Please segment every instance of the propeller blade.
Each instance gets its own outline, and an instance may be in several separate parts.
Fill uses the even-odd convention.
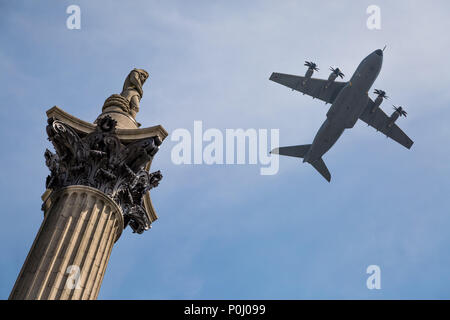
[[[317,64],[311,61],[305,61],[305,64],[303,64],[313,70],[317,71],[320,69],[317,66]]]
[[[407,113],[402,107],[402,106],[395,107],[397,106],[393,105],[395,111],[398,112],[399,115],[402,116],[407,117]]]
[[[386,99],[390,98],[387,96],[385,91],[379,89],[375,89],[374,92],[374,94],[378,94],[376,95],[380,96],[385,99]]]

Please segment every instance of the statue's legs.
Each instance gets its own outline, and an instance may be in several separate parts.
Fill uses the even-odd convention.
[[[137,95],[135,95],[131,97],[130,102],[130,114],[135,120],[137,112],[139,112],[139,107],[140,101]]]

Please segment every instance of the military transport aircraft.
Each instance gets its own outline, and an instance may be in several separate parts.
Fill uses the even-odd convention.
[[[317,79],[311,77],[318,69],[315,63],[306,61],[305,66],[309,67],[304,77],[279,73],[272,73],[270,80],[306,94],[331,104],[331,106],[326,114],[327,118],[317,133],[312,144],[275,148],[271,153],[294,157],[303,158],[303,162],[308,162],[330,183],[331,177],[330,173],[322,159],[323,155],[334,145],[345,129],[353,128],[358,118],[410,150],[413,142],[395,123],[399,116],[406,116],[405,110],[401,107],[394,107],[394,111],[389,118],[380,108],[381,101],[388,98],[383,90],[374,90],[377,97],[374,102],[368,95],[369,91],[381,70],[383,58],[383,50],[379,49],[371,53],[362,61],[349,81],[345,82],[334,81],[339,77],[344,79],[344,75],[339,68],[330,68],[331,72],[327,80]]]

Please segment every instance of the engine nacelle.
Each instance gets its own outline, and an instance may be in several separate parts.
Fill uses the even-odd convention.
[[[389,122],[388,127],[392,127],[398,118],[399,118],[400,114],[399,112],[395,111],[394,111],[390,117],[390,121]]]
[[[395,122],[395,120],[396,122],[399,116],[400,118],[401,113],[397,110],[395,110],[391,115],[389,118],[389,122],[388,126],[389,128],[393,126]]]
[[[374,104],[371,110],[371,113],[375,112],[376,110],[381,104],[383,100],[383,97],[379,96],[375,99]]]
[[[305,78],[308,79],[310,79],[312,76],[314,72],[315,71],[311,68],[308,68],[308,69],[305,74]]]
[[[389,97],[387,96],[385,91],[379,89],[375,89],[374,92],[376,95],[377,93],[377,97],[374,102],[374,105],[371,110],[371,113],[375,112],[376,110],[381,104],[383,100],[384,99],[388,99]]]
[[[387,96],[385,91],[379,89],[375,89],[373,93],[374,93],[378,96],[377,97],[374,102],[374,104],[371,111],[373,113],[380,106],[383,101],[383,99],[389,99],[389,97]]]
[[[328,81],[328,85],[335,81],[337,77],[345,78],[344,77],[344,75],[339,68],[336,68],[330,67],[330,69],[332,72],[329,76]]]
[[[398,106],[400,107],[393,106],[395,111],[394,111],[390,117],[390,121],[389,122],[388,127],[392,127],[395,122],[400,116],[404,116],[405,117],[407,116],[407,112],[402,108],[404,107]]]
[[[308,68],[305,74],[305,78],[303,82],[303,85],[305,85],[307,81],[311,78],[314,72],[319,70],[316,63],[315,63],[311,61],[305,61],[305,63],[304,65],[308,67]]]
[[[335,81],[338,75],[334,72],[333,72],[329,75],[328,80],[329,84],[330,83]]]

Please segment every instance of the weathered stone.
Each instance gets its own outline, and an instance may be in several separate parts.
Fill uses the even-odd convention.
[[[22,268],[9,298],[14,299],[96,299],[100,288],[114,243],[120,236],[123,229],[129,225],[134,232],[141,233],[151,227],[151,223],[156,220],[157,216],[150,199],[149,190],[157,186],[162,177],[160,171],[149,173],[151,163],[162,142],[169,134],[160,126],[138,129],[139,124],[134,120],[142,93],[142,85],[149,75],[143,70],[134,69],[127,78],[121,95],[113,95],[105,101],[103,111],[94,124],[83,121],[55,107],[47,111],[48,121],[47,129],[48,138],[53,144],[55,151],[46,150],[44,156],[50,173],[46,180],[47,189],[42,197],[43,201],[44,220]]]
[[[112,198],[121,208],[124,216],[125,226],[130,225],[134,232],[141,233],[150,227],[151,222],[145,211],[143,200],[144,196],[149,190],[158,185],[162,177],[160,171],[150,173],[145,170],[146,164],[150,162],[158,150],[161,140],[157,137],[152,137],[136,141],[125,146],[115,134],[116,121],[109,116],[105,116],[98,121],[96,130],[81,138],[73,128],[61,121],[49,117],[47,129],[48,138],[52,143],[56,151],[56,155],[47,149],[45,153],[46,164],[51,172],[46,181],[47,189],[57,190],[70,185],[84,185],[96,188]]]
[[[118,240],[122,232],[124,220],[120,207],[108,196],[92,187],[84,186],[69,186],[53,192],[49,199],[54,205],[47,207],[43,222],[13,289],[9,299],[31,300],[54,299],[96,299],[98,294],[105,270],[114,242]]]
[[[102,114],[97,118],[96,122],[105,116],[108,115],[117,121],[117,127],[124,129],[134,129],[140,127],[140,123],[135,120],[137,112],[139,111],[140,101],[143,95],[143,85],[150,75],[144,69],[133,69],[128,75],[124,83],[122,91],[120,94],[114,94],[106,99],[102,109]]]

